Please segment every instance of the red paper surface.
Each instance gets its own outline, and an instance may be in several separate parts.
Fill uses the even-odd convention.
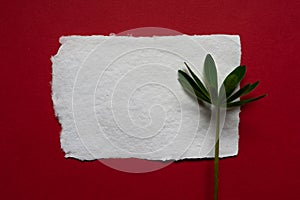
[[[299,1],[196,1],[189,0],[141,1],[115,1],[1,1],[0,12],[0,30],[1,64],[0,73],[1,113],[1,136],[0,143],[1,155],[0,182],[0,199],[125,199],[201,199],[208,200],[213,198],[213,160],[185,161],[174,163],[161,170],[150,173],[134,174],[120,172],[107,167],[99,162],[82,162],[71,159],[65,159],[59,141],[60,126],[54,115],[51,98],[51,64],[50,57],[56,53],[59,47],[58,38],[62,35],[83,35],[116,33],[134,28],[150,26],[162,27],[176,30],[186,34],[208,34],[219,33],[240,35],[242,47],[242,63],[249,67],[244,83],[261,80],[261,84],[253,95],[267,92],[269,97],[242,108],[240,127],[240,151],[237,157],[222,159],[220,163],[220,200],[287,199],[300,199],[300,145],[299,116],[300,88],[299,79],[300,73],[299,50],[299,18],[300,6]]]

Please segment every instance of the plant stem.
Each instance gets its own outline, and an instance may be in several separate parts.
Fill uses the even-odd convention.
[[[218,200],[218,191],[219,185],[218,187],[219,177],[219,132],[220,114],[220,108],[218,104],[216,107],[216,125],[215,146],[214,164],[214,200]]]

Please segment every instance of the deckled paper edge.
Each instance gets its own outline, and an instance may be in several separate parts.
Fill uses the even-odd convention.
[[[152,38],[148,36],[135,36],[129,35],[125,36],[121,36],[91,35],[85,35],[87,36],[79,35],[64,35],[59,38],[60,45],[56,54],[52,55],[50,59],[52,63],[52,78],[50,83],[51,85],[51,98],[53,103],[54,113],[61,127],[60,136],[60,146],[62,150],[65,154],[65,158],[71,158],[76,159],[82,161],[87,161],[98,160],[95,158],[85,149],[84,156],[78,156],[77,154],[73,154],[72,151],[67,150],[63,144],[62,137],[63,131],[62,116],[59,115],[58,110],[59,105],[57,100],[59,99],[54,93],[52,84],[53,78],[53,67],[56,63],[56,57],[58,57],[61,52],[63,48],[63,44],[65,44],[70,39],[94,38],[96,39],[100,38],[119,37],[123,37],[146,38]],[[239,143],[240,135],[239,133],[240,115],[241,110],[240,107],[238,112],[237,117],[238,122],[236,128],[237,138],[236,136],[237,144],[236,142],[237,147],[235,152],[230,155],[221,155],[221,148],[220,151],[220,158],[228,158],[237,156],[239,151]],[[239,35],[235,34],[234,35],[228,34],[219,34],[197,35],[189,35],[184,34],[180,35],[173,35],[176,36],[198,36],[202,37],[219,36],[223,36],[236,37],[239,44],[240,60],[242,56],[241,45],[241,40]],[[194,157],[190,156],[190,157],[179,158],[178,160],[172,159],[160,159],[156,161],[175,161],[199,159],[212,159],[211,151],[207,156],[199,158],[200,157]],[[157,36],[155,35],[151,37],[173,37],[171,36]],[[114,157],[110,157],[114,159],[123,159],[125,158]],[[145,160],[155,161],[156,160],[151,159],[141,158]],[[82,142],[80,142],[82,147],[85,148]],[[222,142],[220,139],[220,148]],[[133,157],[127,157],[130,158],[135,158]]]

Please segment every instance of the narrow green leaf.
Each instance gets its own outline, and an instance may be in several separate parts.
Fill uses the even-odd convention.
[[[244,92],[241,96],[243,96],[251,92],[252,91],[259,85],[260,81],[256,81],[255,83],[251,84],[251,85],[248,89],[248,90]]]
[[[197,84],[195,82],[188,74],[181,70],[178,70],[178,79],[181,84],[185,90],[191,94],[192,95],[196,95],[197,98],[203,101],[205,101],[209,103],[211,103],[210,99],[207,98],[202,92],[199,88]]]
[[[236,99],[242,96],[244,92],[246,92],[249,88],[251,85],[252,84],[248,84],[244,86],[234,93],[229,97],[227,98],[227,102],[231,102]]]
[[[209,93],[208,92],[204,85],[201,81],[190,68],[186,62],[183,63],[186,65],[186,66],[188,70],[197,84],[204,95],[209,99],[210,99]]]
[[[246,72],[246,66],[238,66],[226,77],[223,83],[224,86],[226,91],[226,97],[228,98],[234,91],[237,87],[241,80],[243,79]]]
[[[264,94],[262,95],[257,97],[244,100],[234,102],[230,103],[227,104],[227,107],[232,107],[245,105],[246,104],[260,99],[266,96],[268,94]]]
[[[204,66],[204,74],[206,82],[205,82],[207,87],[210,94],[211,99],[214,103],[217,101],[218,95],[218,84],[217,75],[217,71],[214,60],[210,54],[208,54],[205,59]]]
[[[226,90],[224,84],[222,84],[220,88],[219,93],[218,99],[219,105],[223,105],[227,103]]]
[[[236,99],[249,93],[255,89],[259,83],[259,81],[256,82],[252,84],[248,84],[243,87],[236,92],[227,99],[227,102],[231,102]]]

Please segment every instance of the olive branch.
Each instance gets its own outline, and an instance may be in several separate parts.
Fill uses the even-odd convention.
[[[210,54],[208,54],[205,59],[204,64],[204,81],[202,82],[195,74],[190,68],[186,62],[183,62],[187,68],[190,75],[182,70],[178,70],[178,79],[183,88],[190,94],[196,96],[199,101],[204,103],[211,104],[216,116],[216,126],[215,145],[214,152],[215,150],[214,161],[214,200],[218,200],[218,196],[219,166],[219,150],[220,116],[220,109],[242,106],[249,103],[260,99],[266,96],[266,94],[261,95],[257,97],[240,100],[239,98],[250,93],[252,91],[259,85],[259,80],[253,83],[249,83],[242,87],[238,89],[239,84],[244,77],[246,72],[246,66],[238,66],[225,78],[219,90],[218,79],[216,66],[214,60]]]

